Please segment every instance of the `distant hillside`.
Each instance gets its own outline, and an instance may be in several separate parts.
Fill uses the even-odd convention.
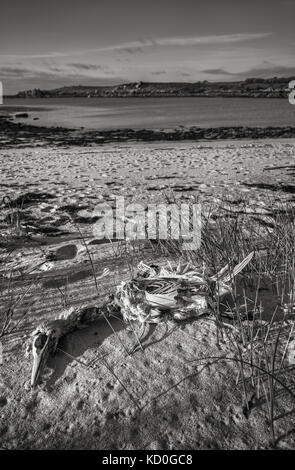
[[[20,98],[80,97],[186,97],[242,97],[265,98],[286,98],[290,91],[287,85],[293,78],[279,78],[275,77],[270,79],[252,78],[246,79],[245,81],[227,82],[211,82],[205,81],[193,83],[166,83],[140,82],[123,84],[115,86],[68,86],[52,90],[44,90],[36,89],[19,92],[15,97]]]

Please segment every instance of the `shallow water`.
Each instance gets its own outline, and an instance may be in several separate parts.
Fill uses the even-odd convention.
[[[288,99],[230,98],[189,98],[72,98],[28,99],[4,99],[4,105],[0,110],[9,109],[14,112],[16,108],[31,111],[30,118],[21,121],[32,123],[36,125],[46,125],[94,129],[127,128],[174,128],[178,126],[216,127],[225,126],[255,126],[259,127],[276,126],[295,126],[295,106],[290,105]]]

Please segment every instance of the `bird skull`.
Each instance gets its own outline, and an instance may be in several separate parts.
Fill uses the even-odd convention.
[[[31,387],[34,388],[38,383],[41,374],[44,368],[50,354],[51,354],[55,351],[58,341],[59,335],[57,329],[53,328],[47,328],[42,326],[33,332],[33,341],[32,348],[33,360],[33,364],[31,378]]]

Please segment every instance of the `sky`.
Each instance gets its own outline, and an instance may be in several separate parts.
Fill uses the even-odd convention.
[[[271,77],[276,76],[295,77],[295,60],[294,56],[295,38],[295,0],[90,0],[0,0],[0,76],[5,94],[33,88],[50,89],[66,85],[108,85],[137,81],[167,81],[194,82],[199,80],[220,81],[231,81],[254,77]]]

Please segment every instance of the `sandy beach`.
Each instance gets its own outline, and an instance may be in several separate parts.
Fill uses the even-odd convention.
[[[292,185],[294,181],[294,159],[295,139],[269,139],[264,141],[184,142],[173,142],[118,144],[109,144],[87,148],[71,146],[63,148],[51,146],[40,148],[8,149],[1,151],[1,195],[18,195],[27,190],[49,192],[51,196],[62,203],[73,197],[79,202],[92,205],[102,197],[116,194],[131,199],[139,194],[141,198],[159,197],[163,191],[171,190],[179,198],[186,198],[193,194],[202,197],[220,195],[225,191],[228,195],[248,194],[254,197],[268,190],[274,192],[285,185]],[[292,194],[292,188],[285,194]]]
[[[2,448],[37,449],[41,448],[146,449],[240,449],[269,448],[269,426],[263,407],[255,406],[248,414],[240,404],[239,378],[234,362],[221,362],[207,358],[235,354],[229,336],[219,335],[213,318],[201,318],[180,325],[172,322],[149,326],[141,337],[139,346],[133,331],[129,331],[119,318],[111,318],[111,327],[102,318],[84,330],[67,335],[60,344],[58,352],[48,363],[50,373],[35,390],[30,390],[31,354],[26,354],[32,330],[42,321],[53,319],[66,307],[102,303],[122,280],[130,279],[130,258],[134,267],[139,261],[164,263],[167,257],[140,244],[132,252],[122,243],[96,241],[92,232],[94,207],[101,202],[112,204],[116,196],[124,196],[128,202],[164,201],[172,197],[178,201],[190,201],[193,197],[204,204],[219,203],[227,213],[243,212],[246,197],[248,215],[262,224],[272,221],[271,204],[278,197],[278,203],[294,206],[295,140],[284,140],[246,141],[112,144],[82,148],[74,146],[35,148],[6,148],[0,152],[2,209],[1,218],[1,302],[3,315],[12,298],[24,297],[14,308],[10,334],[3,337],[4,362],[1,368],[0,399],[1,415],[0,434]],[[285,431],[292,428],[294,419],[285,413],[292,405],[292,398],[282,388],[278,406],[281,416],[276,423],[277,443],[278,448],[292,448],[295,439]],[[99,277],[106,267],[110,273],[100,281],[98,293],[93,278],[93,268]],[[291,370],[283,376],[293,386]],[[18,215],[17,230],[11,214],[17,211]],[[93,266],[89,265],[89,252],[92,258]]]

